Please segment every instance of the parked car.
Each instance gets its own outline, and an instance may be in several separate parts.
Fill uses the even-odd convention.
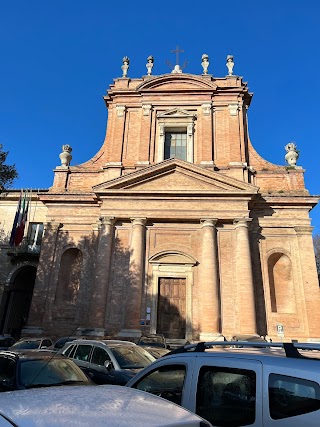
[[[0,427],[56,427],[69,426],[86,427],[90,426],[99,427],[192,427],[212,427],[210,423],[190,412],[161,398],[136,390],[129,389],[124,387],[106,385],[104,386],[82,387],[39,389],[6,393],[1,397],[0,418]]]
[[[143,390],[165,398],[186,408],[210,421],[214,426],[227,427],[233,426],[286,427],[319,426],[320,420],[320,354],[318,345],[311,351],[312,344],[305,345],[288,343],[237,342],[226,342],[198,343],[180,348],[161,358],[140,372],[128,382],[127,387]]]
[[[124,385],[140,370],[156,360],[152,355],[142,348],[131,342],[116,340],[89,340],[75,340],[66,344],[61,351],[62,354],[70,358],[88,375],[90,379],[97,384],[107,384]]]
[[[16,390],[28,389],[38,387],[64,385],[91,385],[92,383],[81,370],[70,360],[64,356],[47,351],[21,351],[16,352],[12,351],[0,351],[0,392],[6,392]]]
[[[42,337],[40,338],[23,338],[14,343],[10,348],[9,346],[9,350],[15,350],[13,351],[22,350],[33,350],[46,349],[44,348],[50,349],[53,347],[53,343],[51,339],[46,337]]]
[[[6,335],[0,335],[0,350],[6,350],[16,342],[14,338],[12,336],[8,335],[4,334]]]
[[[156,359],[165,355],[169,353],[170,351],[170,347],[166,342],[165,337],[161,334],[150,334],[148,335],[144,335],[139,338],[137,345],[138,345],[142,347],[154,356]]]

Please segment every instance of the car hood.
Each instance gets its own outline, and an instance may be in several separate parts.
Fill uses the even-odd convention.
[[[141,391],[118,386],[100,386],[91,386],[91,389],[80,387],[65,388],[35,389],[3,393],[1,399],[0,424],[6,426],[6,422],[1,416],[11,420],[20,427],[59,427],[68,425],[70,427],[86,427],[91,424],[97,427],[115,426],[120,427],[146,427],[164,426],[177,427],[181,426],[190,427],[199,427],[201,418],[182,408],[163,399]],[[207,423],[202,425],[211,425]]]

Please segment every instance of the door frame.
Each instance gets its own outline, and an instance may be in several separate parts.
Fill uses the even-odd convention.
[[[189,260],[189,264],[166,264],[152,263],[151,294],[151,302],[150,325],[150,333],[155,335],[157,328],[158,294],[159,278],[182,278],[186,279],[186,331],[185,340],[192,340],[192,289],[194,282],[194,278],[193,267],[196,263]]]

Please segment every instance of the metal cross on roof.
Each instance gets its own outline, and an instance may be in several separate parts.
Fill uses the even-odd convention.
[[[171,50],[170,52],[172,53],[176,53],[176,65],[179,65],[179,53],[183,53],[185,51],[183,50],[179,50],[179,46],[177,45],[175,50]]]
[[[184,50],[180,49],[178,45],[177,45],[175,50],[172,50],[169,52],[177,54],[176,55],[176,64],[174,65],[172,65],[171,61],[167,60],[166,59],[166,63],[172,70],[173,68],[173,72],[179,72],[181,73],[183,68],[184,69],[187,65],[188,63],[186,60],[180,68],[179,61],[179,54],[184,52]],[[174,71],[175,70],[177,71]]]

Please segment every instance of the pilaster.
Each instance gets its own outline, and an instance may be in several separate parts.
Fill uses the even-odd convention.
[[[125,310],[125,315],[124,326],[117,336],[122,337],[136,337],[141,335],[140,323],[141,313],[141,305],[142,291],[144,283],[144,268],[145,246],[145,232],[146,218],[136,218],[132,219],[131,218],[132,226],[130,248],[130,264],[129,268],[130,280],[129,286],[127,292],[127,300]]]
[[[256,314],[255,297],[255,293],[253,280],[251,254],[249,236],[248,223],[253,219],[249,218],[235,218],[234,222],[235,228],[235,237],[236,241],[235,245],[236,249],[235,254],[235,276],[236,290],[238,294],[239,318],[239,333],[244,334],[257,334]]]
[[[96,259],[95,277],[94,286],[92,292],[92,296],[89,319],[92,327],[99,329],[99,332],[105,328],[105,317],[108,289],[111,260],[113,237],[113,228],[114,218],[106,217],[100,217],[99,238]]]
[[[200,336],[200,340],[213,340],[220,336],[221,323],[219,285],[219,272],[217,250],[217,241],[215,225],[218,219],[202,219],[201,236],[201,258],[200,271],[199,294],[199,302]]]

